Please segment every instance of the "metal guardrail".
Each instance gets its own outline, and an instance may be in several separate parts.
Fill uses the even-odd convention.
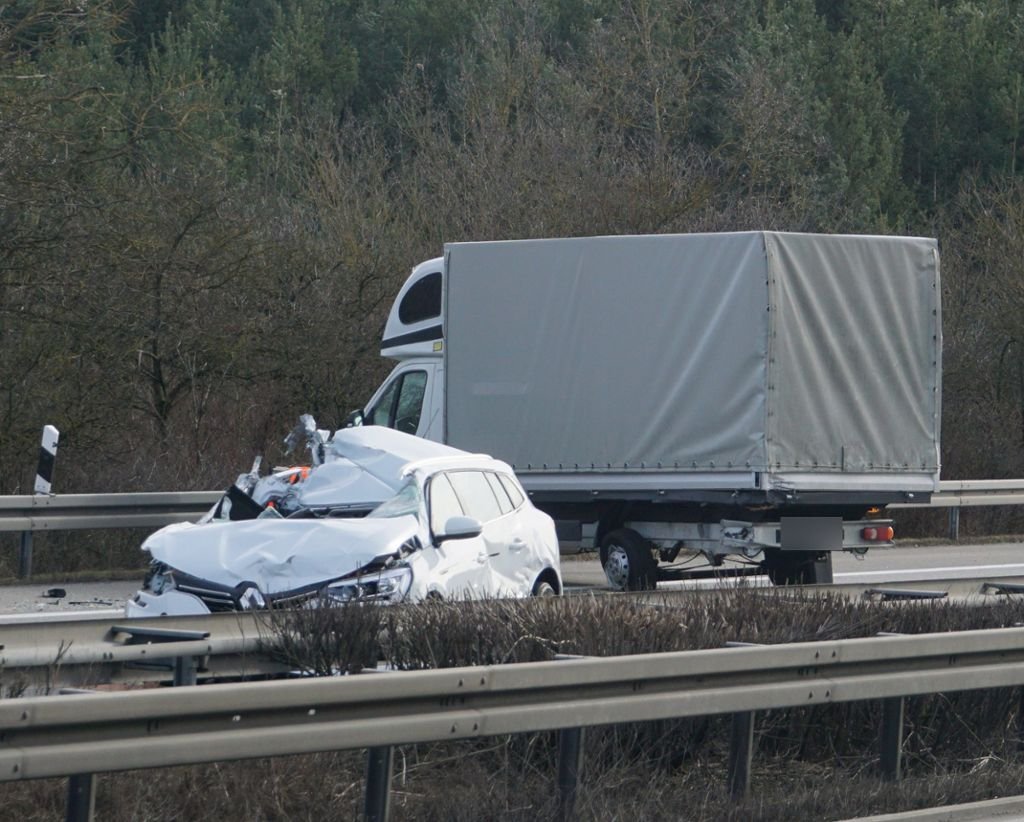
[[[77,619],[20,620],[0,625],[0,678],[6,688],[17,687],[34,694],[65,686],[86,687],[106,686],[114,683],[171,682],[176,660],[189,660],[198,675],[211,678],[285,673],[289,670],[269,657],[267,651],[277,643],[268,612],[238,612],[127,621],[123,616],[81,616]]]
[[[156,527],[199,517],[222,496],[223,491],[203,491],[199,492],[141,492],[137,493],[34,495],[0,496],[0,532],[14,532],[105,528]],[[1024,504],[1024,479],[942,481],[938,492],[933,494],[929,502],[893,503],[886,507],[893,509],[974,507]]]
[[[367,788],[367,818],[386,817],[392,745],[561,730],[560,787],[564,810],[570,812],[580,765],[581,729],[589,726],[722,714],[734,714],[729,787],[735,797],[747,792],[755,711],[866,700],[884,701],[880,756],[883,778],[899,779],[904,698],[912,695],[1024,685],[1024,628],[1005,629],[734,648],[602,658],[576,658],[546,662],[159,690],[0,700],[0,782],[79,775],[84,761],[94,773],[346,749],[371,748],[373,793]]]
[[[219,499],[223,492],[141,492],[117,494],[80,494],[0,496],[0,532],[21,532],[18,576],[23,579],[31,576],[34,533],[38,531],[76,530],[119,528],[157,528],[169,524],[197,519]]]
[[[924,508],[949,509],[948,536],[953,541],[959,541],[960,512],[962,508],[1024,504],[1024,480],[1009,479],[1007,480],[965,480],[941,481],[939,491],[933,494],[929,502],[923,503],[896,503],[886,506],[889,510]]]
[[[31,575],[32,533],[42,531],[131,528],[156,528],[169,524],[197,519],[221,497],[222,491],[198,492],[149,492],[110,494],[76,494],[0,496],[0,532],[21,532],[22,540],[19,575],[23,578]],[[957,540],[959,535],[959,510],[964,507],[1012,505],[1024,504],[1024,480],[997,480],[942,481],[938,492],[932,495],[929,502],[890,503],[888,509],[942,508],[950,510],[950,539]]]
[[[112,494],[77,494],[0,496],[0,532],[52,531],[103,528],[157,527],[198,518],[222,496],[223,492],[141,492]]]
[[[77,494],[0,496],[0,532],[13,532],[107,528],[156,527],[199,517],[223,495],[222,491],[196,492],[152,492],[101,494]],[[930,502],[893,503],[887,507],[893,509],[928,508],[951,508],[1024,504],[1024,479],[1008,480],[941,481],[939,492],[932,495]]]

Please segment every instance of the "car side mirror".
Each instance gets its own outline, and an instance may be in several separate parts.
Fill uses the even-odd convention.
[[[363,425],[364,421],[364,413],[363,409],[359,408],[350,412],[346,419],[345,418],[344,428],[359,427]]]
[[[482,532],[482,523],[474,518],[466,516],[453,516],[446,521],[443,532],[435,535],[436,544],[449,540],[456,540],[473,538],[479,536]]]

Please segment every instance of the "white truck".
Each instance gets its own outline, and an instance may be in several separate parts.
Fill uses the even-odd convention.
[[[442,257],[417,265],[398,294],[385,327],[381,353],[399,363],[350,424],[381,424],[474,452],[486,452],[511,464],[536,505],[556,519],[562,551],[598,550],[611,586],[623,589],[649,589],[659,580],[719,572],[726,556],[762,567],[776,584],[831,581],[831,552],[893,545],[892,522],[881,517],[886,503],[927,500],[938,489],[942,346],[937,242],[927,238],[757,232],[716,234],[620,236],[447,244]]]

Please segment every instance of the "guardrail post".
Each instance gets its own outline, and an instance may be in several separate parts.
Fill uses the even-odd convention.
[[[883,700],[883,710],[880,745],[880,765],[882,777],[885,781],[899,781],[901,777],[902,738],[904,719],[904,697],[892,697]]]
[[[390,804],[391,782],[393,767],[393,748],[389,746],[368,748],[367,759],[364,812],[367,822],[386,822],[389,816]]]
[[[960,507],[951,507],[949,510],[949,527],[948,529],[949,539],[954,542],[959,542]]]
[[[749,787],[753,748],[755,712],[732,713],[728,770],[728,781],[730,798],[734,800],[742,799],[746,794]]]
[[[578,727],[562,729],[558,732],[558,819],[565,821],[573,818],[578,790],[579,777],[582,770],[584,729]]]
[[[1016,738],[1018,752],[1024,752],[1024,688],[1020,688],[1018,696],[1018,708],[1016,720]]]
[[[189,656],[175,657],[173,686],[179,686],[196,685],[198,667],[196,658]]]
[[[31,576],[32,568],[33,544],[33,533],[30,531],[23,531],[21,535],[19,555],[18,574],[19,579],[26,579]]]
[[[94,816],[95,798],[95,774],[80,774],[69,777],[68,783],[67,806],[66,818],[67,822],[92,822]]]

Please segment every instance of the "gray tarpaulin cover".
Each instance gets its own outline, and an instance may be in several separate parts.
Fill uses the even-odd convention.
[[[458,448],[495,454],[526,471],[732,471],[838,473],[938,472],[941,353],[937,244],[930,238],[747,233],[613,237],[450,244],[446,248],[445,302],[447,441]]]

